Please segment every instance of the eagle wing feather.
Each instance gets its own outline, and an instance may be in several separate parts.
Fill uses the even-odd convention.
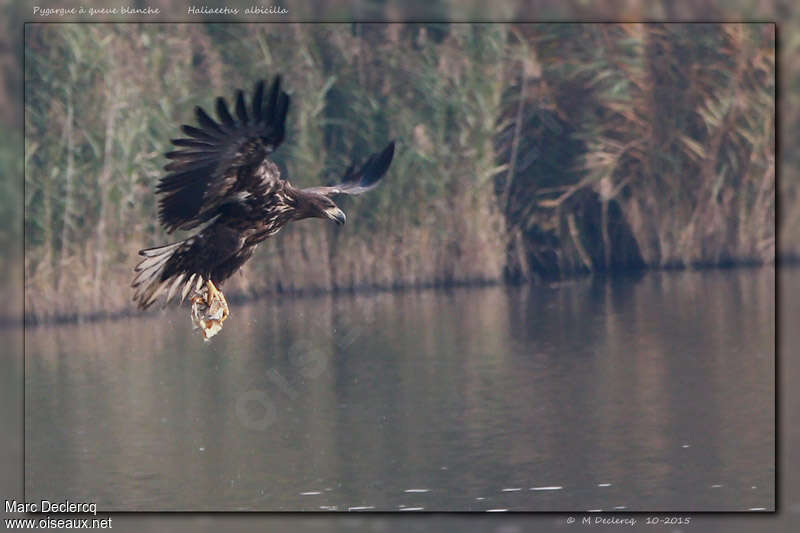
[[[365,162],[357,170],[353,164],[347,169],[340,183],[333,186],[320,186],[303,189],[304,191],[332,196],[339,195],[359,195],[377,186],[380,180],[386,173],[392,161],[394,154],[395,144],[393,140],[380,152],[370,155]]]
[[[177,229],[189,230],[214,217],[221,206],[236,199],[236,193],[252,188],[264,194],[275,190],[282,180],[274,173],[254,172],[269,154],[281,144],[285,135],[285,123],[290,101],[289,95],[280,88],[280,77],[276,75],[264,103],[265,82],[261,81],[256,85],[249,114],[243,91],[237,91],[233,117],[224,98],[217,98],[215,106],[218,122],[199,106],[195,110],[197,126],[185,125],[181,128],[188,137],[171,140],[178,149],[165,154],[170,161],[164,168],[168,173],[160,181],[156,190],[159,195],[159,220],[169,233]],[[259,180],[270,183],[253,182],[254,176]]]

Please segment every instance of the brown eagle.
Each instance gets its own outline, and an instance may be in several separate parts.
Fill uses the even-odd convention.
[[[313,217],[328,219],[340,225],[345,223],[345,214],[331,198],[337,195],[358,195],[374,187],[388,170],[394,154],[394,142],[390,142],[385,149],[372,155],[359,167],[350,165],[339,185],[299,189],[281,177],[279,167],[267,157],[284,141],[285,123],[291,97],[281,89],[280,77],[276,76],[265,98],[265,81],[258,81],[249,107],[241,90],[237,91],[233,115],[223,97],[216,99],[217,122],[200,107],[196,107],[197,126],[183,125],[181,130],[189,137],[171,140],[178,149],[165,154],[170,161],[164,168],[168,173],[159,182],[156,191],[159,196],[159,220],[169,234],[176,230],[198,230],[184,240],[138,252],[145,258],[135,267],[134,300],[140,309],[146,309],[162,296],[164,305],[177,296],[181,303],[191,293],[193,321],[207,339],[218,332],[229,313],[229,308],[219,287],[249,259],[260,242],[274,235],[289,222]]]

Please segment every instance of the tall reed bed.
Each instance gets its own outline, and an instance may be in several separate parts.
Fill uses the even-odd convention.
[[[128,308],[130,272],[138,249],[172,239],[157,226],[153,188],[161,173],[169,138],[177,136],[180,123],[190,121],[193,105],[211,106],[215,95],[231,95],[236,87],[250,88],[255,80],[281,73],[293,98],[287,142],[275,156],[293,183],[304,185],[335,181],[352,158],[360,159],[394,137],[399,147],[388,179],[376,192],[345,204],[351,224],[338,231],[323,224],[301,223],[266,243],[229,290],[252,294],[278,290],[328,290],[370,286],[389,287],[499,280],[503,269],[503,218],[494,203],[490,180],[494,161],[491,142],[500,89],[506,30],[503,26],[458,26],[437,41],[423,25],[337,25],[313,24],[243,25],[29,25],[26,40],[26,232],[27,312],[32,316],[82,315]]]
[[[334,181],[352,159],[360,159],[392,138],[398,141],[397,155],[385,183],[367,196],[344,202],[350,223],[341,229],[314,222],[298,223],[267,243],[225,290],[250,296],[272,291],[396,287],[496,281],[642,265],[657,267],[772,261],[774,254],[774,36],[770,25],[536,25],[384,24],[28,25],[26,37],[25,242],[26,299],[29,318],[88,315],[130,310],[128,285],[138,249],[172,240],[157,226],[154,191],[169,143],[181,124],[192,120],[193,105],[212,106],[213,98],[281,72],[293,98],[287,143],[274,155],[292,182],[303,186]]]
[[[516,27],[519,41],[530,48],[528,64],[510,89],[504,117],[508,120],[498,140],[498,153],[516,165],[505,181],[504,190],[513,192],[506,208],[512,228],[523,228],[527,249],[537,251],[527,264],[542,264],[538,257],[548,251],[556,258],[548,262],[558,271],[599,270],[642,263],[654,268],[774,262],[775,252],[775,28],[768,24],[621,24],[617,25],[543,24]]]

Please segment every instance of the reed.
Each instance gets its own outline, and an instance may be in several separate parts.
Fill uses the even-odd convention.
[[[505,207],[512,226],[521,232],[530,269],[563,272],[606,270],[643,264],[654,268],[774,262],[775,252],[775,195],[774,34],[772,25],[711,24],[703,25],[624,24],[618,25],[538,25],[519,27],[520,40],[533,50],[526,60],[536,66],[521,70],[520,78],[509,89],[504,124],[497,141],[499,157],[517,164],[502,183],[511,200]],[[515,157],[516,142],[520,143],[522,156]]]
[[[334,181],[352,158],[362,158],[391,138],[398,139],[397,155],[385,183],[370,194],[345,204],[349,222],[343,229],[301,222],[265,244],[225,291],[251,296],[280,291],[320,291],[494,282],[648,265],[652,268],[774,261],[774,38],[771,25],[712,25],[705,28],[650,25],[601,25],[407,24],[28,25],[26,40],[25,239],[26,307],[29,320],[116,313],[131,309],[128,285],[138,249],[172,240],[157,226],[153,190],[165,161],[162,156],[195,105],[211,106],[214,97],[252,86],[255,80],[282,72],[293,99],[287,142],[275,155],[291,181],[302,186]]]

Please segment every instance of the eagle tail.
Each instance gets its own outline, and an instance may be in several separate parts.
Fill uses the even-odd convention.
[[[132,286],[135,290],[133,299],[140,309],[148,309],[162,294],[167,293],[163,301],[164,306],[177,294],[181,294],[180,303],[184,300],[192,289],[198,290],[204,282],[204,278],[199,274],[191,273],[170,267],[173,258],[178,258],[191,244],[191,238],[167,245],[142,250],[138,253],[145,258],[133,269],[136,273]]]

